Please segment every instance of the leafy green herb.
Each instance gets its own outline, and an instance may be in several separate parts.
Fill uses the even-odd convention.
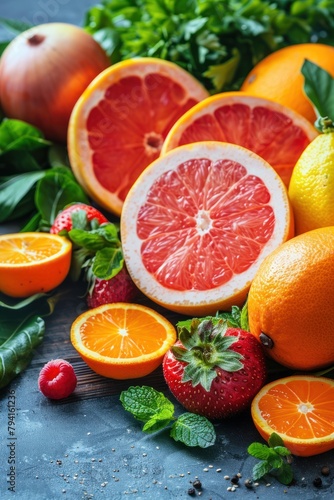
[[[304,84],[304,91],[314,107],[317,117],[315,125],[319,130],[320,132],[333,131],[334,113],[334,78],[325,70],[312,62],[306,59],[301,69],[301,71],[305,79]]]
[[[321,0],[275,0],[231,0],[222,2],[221,0],[105,0],[86,11],[84,26],[106,50],[113,62],[137,56],[150,56],[169,60],[176,63],[187,70],[202,82],[207,89],[214,93],[231,88],[238,88],[249,71],[257,62],[270,53],[286,45],[316,41],[334,45],[334,3]]]
[[[5,387],[9,382],[26,368],[30,362],[33,356],[35,348],[42,342],[44,336],[45,324],[43,317],[52,313],[56,303],[61,296],[57,294],[37,294],[26,299],[18,301],[0,294],[0,388]]]
[[[203,448],[211,447],[215,442],[216,436],[213,424],[209,420],[202,416],[191,413],[185,413],[176,418],[174,415],[174,406],[163,394],[148,386],[137,387],[132,386],[120,394],[120,400],[125,410],[130,412],[136,419],[144,423],[143,431],[147,433],[152,433],[163,429],[169,426],[173,422],[170,428],[170,435],[175,441],[179,441],[188,446],[193,447],[197,446]]]
[[[277,433],[272,433],[269,438],[267,445],[256,442],[251,444],[247,450],[250,455],[260,460],[253,468],[253,479],[256,481],[269,474],[277,478],[278,481],[283,484],[288,485],[293,481],[293,472],[290,464],[292,459],[291,453],[284,445],[282,438]]]

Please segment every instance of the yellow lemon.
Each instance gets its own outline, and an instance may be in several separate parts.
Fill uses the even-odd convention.
[[[289,195],[295,216],[296,234],[300,234],[321,227],[334,226],[334,130],[319,135],[306,147],[296,164],[293,170],[289,186]]]

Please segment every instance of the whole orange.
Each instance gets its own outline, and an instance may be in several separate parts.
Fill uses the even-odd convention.
[[[295,110],[312,122],[315,122],[316,116],[313,107],[311,103],[306,96],[303,89],[304,83],[304,78],[301,72],[301,68],[305,59],[309,60],[327,71],[334,77],[334,47],[328,45],[317,43],[306,43],[289,46],[272,53],[259,62],[250,72],[241,86],[241,90],[246,91],[254,95],[271,99]]]
[[[334,313],[334,225],[306,232],[284,243],[264,259],[257,272],[251,285],[248,298],[249,327],[251,332],[264,345],[269,356],[281,364],[295,370],[314,370],[334,364],[334,337],[333,333]]]

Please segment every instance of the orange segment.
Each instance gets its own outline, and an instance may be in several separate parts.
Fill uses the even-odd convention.
[[[318,135],[315,129],[306,119],[295,112],[277,103],[241,92],[227,92],[209,97],[196,105],[181,117],[173,126],[167,136],[162,149],[162,155],[178,146],[194,142],[211,140],[228,142],[246,147],[265,159],[279,174],[287,186],[294,166],[305,147]]]
[[[26,297],[36,293],[47,292],[59,285],[66,277],[69,271],[71,260],[71,253],[72,247],[70,241],[61,236],[44,233],[19,233],[17,234],[6,234],[0,236],[0,291],[12,297]]]
[[[128,379],[142,377],[156,369],[161,363],[164,355],[176,340],[176,331],[174,327],[167,319],[148,307],[136,304],[122,303],[113,303],[104,305],[87,311],[79,316],[74,322],[71,328],[71,340],[74,347],[91,369],[104,376],[119,379]]]
[[[132,278],[139,289],[151,299],[169,309],[190,315],[211,314],[222,308],[228,308],[244,301],[255,272],[266,255],[292,235],[293,220],[285,187],[275,171],[263,159],[244,148],[231,144],[216,142],[201,142],[177,148],[153,162],[141,175],[131,189],[124,203],[121,221],[122,246],[127,267]]]
[[[120,215],[123,203],[129,189],[146,166],[159,156],[163,142],[172,125],[184,112],[209,95],[202,85],[187,72],[173,63],[153,58],[138,58],[120,62],[103,71],[88,87],[76,104],[70,120],[68,136],[68,147],[70,162],[75,175],[91,197],[107,210]]]
[[[262,388],[252,402],[251,411],[254,424],[263,438],[267,440],[272,432],[278,433],[282,438],[287,448],[295,455],[308,456],[319,454],[334,448],[334,414],[333,410],[334,394],[334,380],[320,377],[301,375],[283,378],[268,384]]]

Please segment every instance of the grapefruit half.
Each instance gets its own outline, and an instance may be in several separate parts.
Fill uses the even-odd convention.
[[[209,95],[202,85],[185,70],[173,63],[154,58],[140,58],[126,60],[110,66],[94,79],[78,100],[71,115],[68,132],[68,150],[71,167],[77,179],[93,200],[108,211],[119,216],[128,190],[146,166],[158,157],[164,140],[171,127],[179,117],[197,103]]]
[[[233,305],[242,305],[258,267],[265,257],[282,243],[293,235],[293,218],[284,184],[273,168],[262,158],[245,148],[231,144],[212,141],[195,143],[179,147],[154,161],[138,178],[130,190],[124,202],[121,220],[121,236],[125,262],[132,279],[140,290],[150,299],[166,308],[183,314],[196,316],[215,313],[219,310],[227,310]]]
[[[313,125],[305,118],[289,108],[265,98],[255,97],[243,92],[225,92],[205,99],[183,115],[173,126],[167,136],[162,149],[161,155],[178,146],[194,142],[210,140],[228,142],[244,146],[264,158],[279,174],[286,185],[288,185],[294,165],[306,147],[318,134]]]

